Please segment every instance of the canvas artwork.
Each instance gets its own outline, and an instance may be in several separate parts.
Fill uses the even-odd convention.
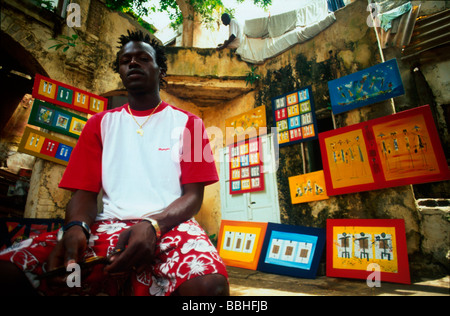
[[[326,187],[324,175],[323,170],[320,171],[304,174],[292,177],[289,177],[289,183],[291,199],[292,204],[295,204],[308,202],[328,199],[329,198],[326,191]]]
[[[308,278],[315,278],[317,273],[318,266],[325,244],[325,229],[269,223],[267,227],[266,235],[262,249],[261,255],[258,266],[258,271]]]
[[[333,80],[328,82],[332,110],[334,114],[338,114],[360,107],[378,102],[401,95],[405,93],[402,81],[396,59],[390,60],[338,79]]]
[[[68,111],[66,111],[52,104],[36,99],[35,98],[28,122],[28,124],[40,127],[59,133],[76,138],[78,139],[88,119]]]
[[[246,112],[240,114],[226,119],[225,121],[226,133],[226,144],[228,145],[237,143],[258,136],[265,135],[267,131],[266,115],[265,106],[263,105]]]
[[[319,134],[319,138],[327,190],[328,195],[333,195],[379,189],[389,187],[446,180],[450,179],[450,173],[429,106],[423,106],[385,117]]]
[[[258,137],[251,139],[229,146],[230,168],[230,194],[240,194],[250,192],[261,191],[265,189],[264,182],[262,147],[261,138]]]
[[[261,251],[262,246],[268,223],[252,222],[236,221],[222,220],[218,240],[218,247],[219,253],[226,265],[254,270],[256,270]]]
[[[277,128],[278,138],[278,142],[280,146],[285,146],[296,143],[313,140],[317,138],[317,126],[315,114],[315,108],[311,85],[298,90],[272,99],[272,105],[274,120]]]
[[[410,278],[404,226],[404,221],[401,219],[385,220],[345,220],[335,219],[337,220],[327,220],[327,276],[334,277],[345,277],[366,279],[372,272],[372,267],[376,266],[380,272],[381,281],[394,282],[409,284]]]
[[[35,78],[32,94],[33,98],[48,102],[53,104],[72,109],[89,114],[93,114],[101,112],[106,109],[108,100],[105,98],[65,84],[38,74],[37,74]]]
[[[40,158],[67,166],[71,154],[75,144],[36,129],[33,129],[27,126],[24,133],[20,145],[19,143],[18,151]]]

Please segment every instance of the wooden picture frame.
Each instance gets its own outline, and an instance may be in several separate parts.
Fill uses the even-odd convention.
[[[333,114],[339,114],[357,108],[392,98],[404,94],[405,92],[397,63],[396,59],[392,59],[387,61],[346,76],[328,82],[331,103]]]
[[[32,94],[33,98],[41,100],[60,106],[68,108],[89,114],[95,114],[104,111],[107,107],[108,100],[105,98],[83,90],[76,88],[55,80],[43,76],[39,74],[36,74]]]
[[[268,224],[259,222],[250,222],[238,221],[222,220],[221,223],[217,247],[220,255],[226,265],[230,266],[243,268],[252,270],[256,270]]]
[[[267,229],[258,266],[258,271],[312,279],[316,278],[317,272],[322,254],[324,249],[326,233],[325,229],[272,223],[268,223]]]
[[[361,123],[318,134],[328,196],[380,189],[389,187],[449,180],[450,173],[431,111],[428,105],[420,107]]]
[[[410,275],[406,241],[404,219],[327,219],[327,254],[326,258],[327,262],[326,272],[328,277],[336,277],[366,279],[373,273],[375,266],[380,273],[380,281],[397,283],[410,284]]]
[[[277,127],[277,131],[278,143],[280,147],[312,140],[317,139],[318,135],[317,124],[315,112],[315,105],[311,86],[307,86],[298,90],[279,96],[272,98],[272,108],[275,126]]]
[[[18,151],[24,153],[40,158],[67,166],[71,154],[76,144],[75,142],[70,142],[58,137],[49,134],[39,130],[31,128],[27,126],[25,130],[18,148]]]
[[[29,118],[28,124],[36,126],[55,132],[69,136],[78,139],[87,121],[87,118],[81,116],[62,109],[50,103],[35,99],[33,105]]]

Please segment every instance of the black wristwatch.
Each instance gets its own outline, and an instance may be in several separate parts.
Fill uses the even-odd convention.
[[[77,225],[82,227],[84,232],[86,236],[87,241],[89,241],[91,231],[89,227],[85,222],[77,221],[73,221],[71,222],[70,222],[59,230],[57,234],[57,240],[59,241],[62,239],[65,232],[72,227]]]

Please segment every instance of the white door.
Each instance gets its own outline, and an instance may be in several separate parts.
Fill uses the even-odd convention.
[[[227,148],[222,148],[220,152],[221,157],[220,170],[220,177],[221,207],[222,219],[228,220],[247,221],[280,223],[280,217],[276,176],[276,172],[277,164],[275,152],[272,145],[272,135],[266,135],[261,137],[264,165],[263,171],[264,175],[265,187],[264,191],[253,192],[240,194],[230,194],[229,155]]]

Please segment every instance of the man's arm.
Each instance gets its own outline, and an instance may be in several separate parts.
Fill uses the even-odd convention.
[[[231,34],[228,40],[227,40],[222,44],[217,47],[217,50],[221,50],[225,48],[236,39],[236,37],[233,33],[232,36]]]
[[[112,264],[106,267],[105,271],[109,273],[115,273],[137,268],[138,273],[142,272],[152,260],[154,255],[157,240],[155,231],[152,225],[147,221],[143,221],[122,232],[116,245],[116,249],[126,249],[119,255],[111,257]],[[183,185],[183,195],[168,206],[162,213],[150,217],[157,221],[160,227],[162,235],[163,235],[175,227],[191,218],[199,212],[203,199],[204,187],[204,183],[192,183]]]
[[[86,236],[82,228],[76,225],[71,227],[64,235],[62,240],[57,244],[48,259],[48,271],[64,265],[66,266],[71,263],[80,261],[84,258],[84,253],[87,247],[88,240],[86,240]],[[73,221],[80,221],[84,222],[90,227],[93,223],[97,215],[97,193],[77,189],[67,207],[65,223],[69,223]]]

